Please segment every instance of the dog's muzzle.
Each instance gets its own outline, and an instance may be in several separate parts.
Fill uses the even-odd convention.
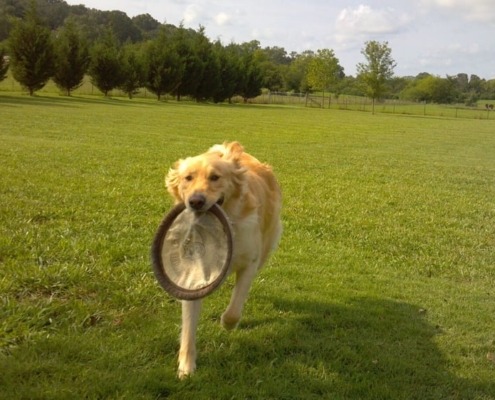
[[[202,194],[194,194],[189,198],[188,203],[189,206],[192,210],[197,211],[206,211],[205,208],[207,201],[206,197]],[[224,197],[222,196],[217,202],[217,203],[220,207],[224,202]]]
[[[196,211],[202,211],[206,203],[206,198],[204,195],[200,194],[194,194],[189,198],[188,203],[190,208]]]

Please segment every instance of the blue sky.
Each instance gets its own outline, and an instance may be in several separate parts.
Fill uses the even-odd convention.
[[[289,52],[328,48],[333,49],[347,75],[354,75],[356,64],[365,60],[360,52],[367,40],[387,41],[397,64],[395,74],[399,76],[416,75],[421,72],[427,72],[444,77],[460,73],[475,74],[484,79],[495,79],[495,0],[421,0],[413,1],[381,0],[357,1],[325,0],[97,0],[67,0],[68,4],[83,4],[90,8],[125,11],[130,17],[147,13],[159,21],[177,25],[182,21],[186,27],[196,29],[201,25],[205,26],[207,36],[213,40],[219,39],[226,44],[232,41],[239,43],[254,40],[260,41],[262,47],[271,46],[283,47]]]

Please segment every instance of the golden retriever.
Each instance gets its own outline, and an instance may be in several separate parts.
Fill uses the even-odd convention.
[[[203,154],[177,161],[166,177],[166,187],[177,203],[183,202],[190,209],[196,212],[204,212],[216,203],[221,205],[233,225],[234,239],[234,250],[231,270],[236,274],[235,286],[228,306],[221,318],[222,325],[229,331],[237,326],[252,282],[257,272],[267,259],[270,253],[277,247],[282,231],[280,216],[282,202],[280,188],[270,166],[261,162],[244,151],[243,147],[236,141],[219,145],[215,145]],[[201,299],[192,301],[182,301],[182,323],[179,355],[178,360],[178,377],[183,378],[193,373],[196,368],[196,331],[201,309]]]

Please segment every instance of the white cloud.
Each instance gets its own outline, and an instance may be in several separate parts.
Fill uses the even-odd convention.
[[[183,15],[184,23],[188,25],[192,24],[196,22],[200,19],[201,11],[201,7],[196,4],[191,4],[186,7],[186,8]]]
[[[479,44],[477,43],[472,43],[465,45],[457,44],[453,44],[448,47],[447,50],[452,53],[459,55],[466,55],[471,56],[479,54],[481,52],[481,48]]]
[[[337,22],[337,28],[354,32],[360,34],[387,33],[394,32],[400,23],[394,14],[393,10],[389,9],[375,10],[366,5],[359,5],[357,9],[346,8],[340,12]]]
[[[220,13],[216,15],[214,19],[217,25],[219,26],[223,26],[227,24],[232,20],[231,16],[224,12],[220,12]]]
[[[368,38],[371,36],[378,36],[388,34],[393,34],[398,32],[410,23],[411,18],[404,14],[398,14],[395,10],[390,8],[382,9],[374,9],[366,5],[360,5],[356,8],[346,8],[341,11],[337,19],[335,27],[336,31],[335,38],[337,42],[344,46],[346,42],[362,42],[363,38]]]
[[[493,0],[422,0],[422,4],[429,9],[433,8],[442,9],[451,12],[469,20],[474,21],[487,22],[495,24],[495,5]]]
[[[261,42],[272,39],[274,37],[274,33],[273,30],[267,27],[263,27],[265,28],[256,28],[251,31],[251,38],[257,40]]]

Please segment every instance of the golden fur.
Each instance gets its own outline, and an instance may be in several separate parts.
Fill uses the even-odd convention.
[[[236,141],[213,146],[203,154],[177,161],[166,177],[166,187],[177,203],[183,202],[189,208],[199,212],[208,210],[215,203],[221,204],[233,225],[234,237],[234,249],[232,271],[236,273],[236,281],[230,302],[221,319],[223,326],[227,329],[235,329],[240,319],[243,306],[256,273],[277,245],[282,231],[280,218],[281,204],[281,191],[270,166],[259,161],[244,151],[243,147]],[[182,302],[182,324],[178,374],[181,378],[191,374],[196,368],[196,351],[195,340],[201,305],[201,300]]]

